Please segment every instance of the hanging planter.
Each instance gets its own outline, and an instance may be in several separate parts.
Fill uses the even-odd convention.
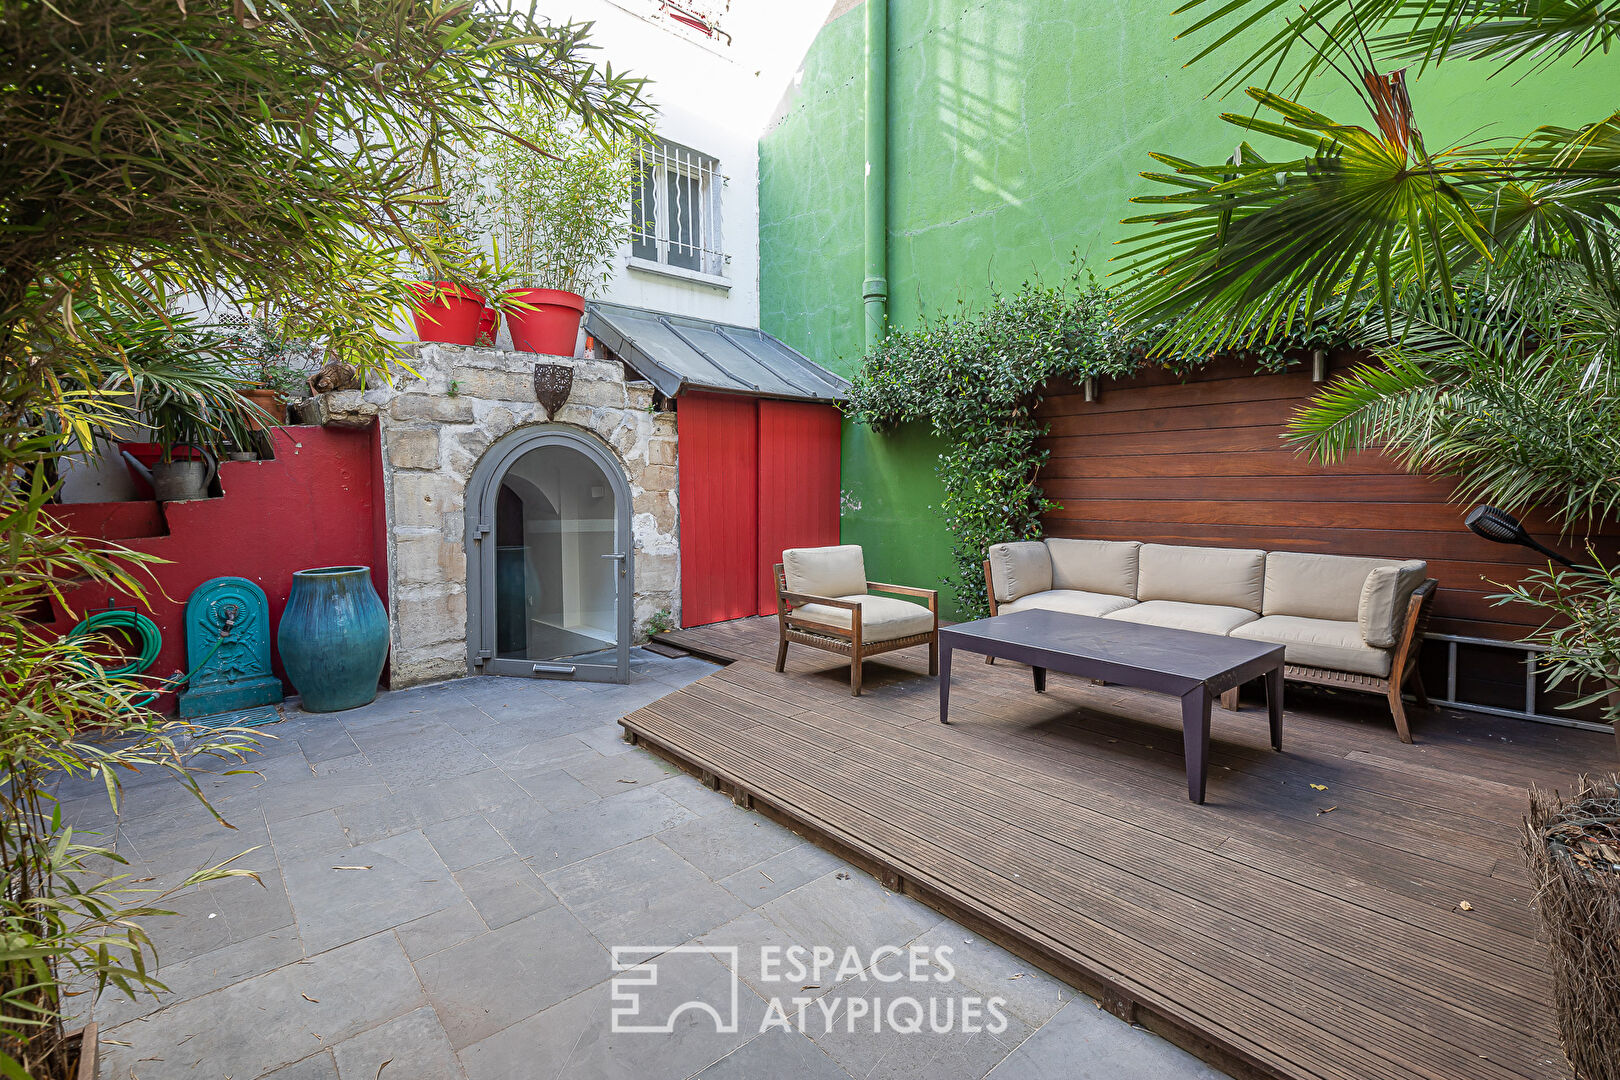
[[[585,300],[580,294],[564,290],[543,288],[524,288],[508,291],[507,297],[529,306],[508,308],[507,313],[514,350],[566,357],[574,356]]]
[[[374,701],[389,647],[389,625],[386,611],[372,583],[369,566],[340,566],[295,571],[292,586],[277,632],[277,645],[287,677],[302,697],[302,708],[309,712],[331,712],[356,708]]]
[[[483,295],[475,290],[444,281],[414,283],[410,289],[419,298],[413,310],[413,320],[419,341],[471,346],[476,342],[486,307]]]

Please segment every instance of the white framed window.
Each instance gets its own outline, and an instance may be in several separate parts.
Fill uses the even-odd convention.
[[[632,260],[702,275],[724,278],[728,259],[723,250],[721,228],[721,196],[725,180],[716,159],[686,147],[662,140],[642,146],[633,196],[631,237]]]

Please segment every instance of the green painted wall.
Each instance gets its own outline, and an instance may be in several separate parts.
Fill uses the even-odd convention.
[[[1229,153],[1239,133],[1216,119],[1221,109],[1242,110],[1248,99],[1206,100],[1206,92],[1230,67],[1218,56],[1184,69],[1194,50],[1171,39],[1182,24],[1169,0],[999,0],[963,5],[962,0],[890,0],[890,318],[901,325],[957,303],[978,306],[995,284],[1010,290],[1032,275],[1058,281],[1075,253],[1102,276],[1132,195],[1149,189],[1138,173],[1153,166],[1150,149],[1210,160]],[[843,374],[854,372],[862,347],[863,14],[858,5],[825,26],[808,53],[801,80],[784,102],[781,119],[760,143],[761,322],[765,329]],[[843,486],[862,506],[843,518],[845,542],[865,544],[871,577],[924,584],[949,572],[949,542],[934,513],[941,492],[933,473],[934,441],[923,431],[877,436],[857,425],[845,424]],[[1620,59],[1523,78],[1491,78],[1481,66],[1452,63],[1421,77],[1411,86],[1418,123],[1431,147],[1486,135],[1518,134],[1540,123],[1579,124],[1620,108]],[[1370,123],[1337,77],[1306,102],[1348,122]]]

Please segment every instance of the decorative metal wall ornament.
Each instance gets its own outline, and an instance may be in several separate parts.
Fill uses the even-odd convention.
[[[573,376],[573,365],[552,363],[535,363],[534,368],[534,384],[537,401],[543,406],[548,422],[552,421],[556,412],[566,401],[571,391]]]

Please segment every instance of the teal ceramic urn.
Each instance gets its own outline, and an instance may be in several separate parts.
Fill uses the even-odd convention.
[[[302,709],[311,712],[334,712],[369,704],[375,698],[389,646],[389,630],[386,610],[373,586],[369,566],[339,566],[295,571],[290,594],[278,628],[277,643],[285,673],[302,698]]]

